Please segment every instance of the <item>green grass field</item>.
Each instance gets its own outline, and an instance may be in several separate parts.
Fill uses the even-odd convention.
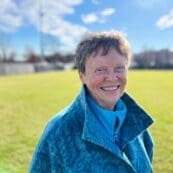
[[[34,148],[39,138],[44,127],[49,119],[58,111],[69,103],[70,103],[79,90],[81,85],[77,75],[76,71],[67,71],[65,72],[54,72],[16,76],[0,77],[0,157],[0,173],[23,173],[27,172]],[[155,142],[154,169],[156,173],[173,173],[173,110],[173,71],[129,71],[129,80],[127,90],[152,116],[155,122],[151,129]]]

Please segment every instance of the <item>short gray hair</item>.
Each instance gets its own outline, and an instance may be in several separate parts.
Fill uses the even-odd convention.
[[[125,36],[122,32],[116,31],[113,31],[109,32],[94,32],[85,34],[81,39],[77,46],[75,54],[76,65],[78,70],[83,73],[85,73],[85,66],[86,60],[90,57],[93,52],[95,57],[96,56],[98,51],[101,50],[102,50],[102,55],[107,55],[107,54],[110,49],[111,48],[115,48],[118,52],[119,53],[127,58],[128,64],[129,66],[131,59],[131,50],[130,45]]]

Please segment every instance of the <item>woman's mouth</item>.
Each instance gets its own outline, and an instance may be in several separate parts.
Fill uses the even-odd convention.
[[[117,86],[111,86],[105,87],[101,87],[102,90],[110,92],[118,90],[120,87],[120,85],[115,85]]]

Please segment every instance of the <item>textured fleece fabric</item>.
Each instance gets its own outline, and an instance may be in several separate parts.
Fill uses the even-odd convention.
[[[81,91],[72,104],[57,114],[54,118],[50,120],[46,127],[38,144],[31,163],[29,172],[32,173],[152,173],[152,171],[153,141],[147,129],[152,123],[153,121],[141,107],[126,93],[121,97],[127,108],[126,116],[120,130],[120,143],[119,147],[109,140],[103,131],[100,131],[100,124],[98,123],[94,114],[89,107],[86,101],[86,90],[84,86]]]

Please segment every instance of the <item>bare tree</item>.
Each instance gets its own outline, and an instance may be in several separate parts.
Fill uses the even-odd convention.
[[[25,52],[24,57],[26,62],[30,62],[33,63],[41,61],[41,58],[33,51],[31,47],[27,47]]]

